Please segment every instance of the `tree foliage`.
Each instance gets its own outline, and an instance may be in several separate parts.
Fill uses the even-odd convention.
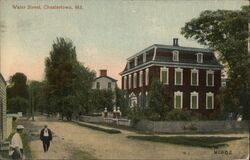
[[[8,98],[18,97],[17,96],[27,99],[28,99],[29,95],[28,94],[28,87],[26,83],[27,83],[27,76],[23,73],[18,72],[16,73],[12,76],[10,77],[9,82],[10,83],[8,87],[7,88],[7,92]]]
[[[91,91],[89,101],[89,111],[93,113],[94,112],[103,112],[106,107],[109,112],[112,111],[113,111],[113,107],[115,102],[114,101],[114,92],[110,90],[102,90],[96,89]]]
[[[25,74],[17,72],[12,76],[10,78],[9,83],[10,83],[7,87],[7,108],[8,112],[21,112],[25,113],[28,111],[29,105],[28,99],[29,97],[27,82],[27,78]]]
[[[226,100],[225,104],[226,106],[224,107],[226,112],[232,112],[239,113],[243,114],[244,118],[248,118],[249,114],[242,111],[249,106],[242,104],[241,98],[242,94],[246,93],[244,96],[249,99],[249,92],[246,92],[250,85],[250,70],[249,72],[250,62],[249,57],[247,49],[248,33],[248,27],[250,8],[249,6],[245,6],[239,11],[223,10],[211,11],[207,10],[202,12],[198,18],[195,18],[185,24],[181,31],[185,38],[193,38],[199,43],[203,45],[208,46],[215,49],[218,54],[219,59],[227,70],[228,79],[227,88],[224,94]]]
[[[26,114],[28,112],[29,106],[29,101],[26,99],[22,97],[17,96],[9,99],[8,98],[7,104],[8,108],[8,112],[10,113],[14,113],[21,112],[24,114]]]
[[[148,108],[146,112],[147,112],[146,114],[150,119],[155,120],[164,120],[166,116],[168,109],[167,103],[166,100],[167,100],[164,96],[164,89],[163,85],[160,81],[156,80],[155,80],[151,83],[149,91]]]
[[[64,114],[74,113],[72,112],[78,109],[78,111],[82,110],[86,107],[85,103],[87,103],[87,97],[92,84],[92,82],[95,76],[95,72],[91,71],[77,60],[76,49],[71,40],[63,38],[57,38],[57,40],[53,43],[51,53],[50,51],[50,56],[46,58],[45,63],[45,87],[44,85],[45,94],[48,104],[49,108],[46,110],[49,112],[58,112]]]
[[[118,88],[116,90],[116,106],[119,107],[120,107],[120,111],[121,111],[123,116],[126,116],[127,115],[129,110],[128,103],[128,99],[125,97],[127,97],[126,95],[126,91],[122,90]]]

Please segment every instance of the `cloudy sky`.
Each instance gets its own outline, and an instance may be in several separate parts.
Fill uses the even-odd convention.
[[[58,37],[66,37],[71,39],[76,47],[77,51],[78,60],[98,73],[98,69],[108,69],[108,75],[120,81],[119,73],[123,70],[127,58],[141,50],[153,44],[172,44],[172,38],[176,37],[179,38],[179,44],[183,46],[202,47],[192,40],[186,40],[180,33],[180,29],[188,21],[195,17],[198,17],[201,11],[206,10],[215,10],[220,9],[239,10],[242,5],[248,5],[248,0],[144,0],[60,0],[40,0],[36,1],[32,0],[7,0],[9,1],[0,0],[0,22],[5,26],[1,35],[1,72],[6,80],[12,75],[17,72],[22,72],[26,74],[28,79],[37,80],[42,80],[44,77],[44,60],[49,54],[53,41]],[[71,6],[73,9],[44,9],[45,6]],[[28,5],[33,6],[40,6],[42,9],[27,9]],[[21,5],[27,7],[24,9],[14,9],[15,5]],[[74,9],[74,5],[81,5],[83,9]]]

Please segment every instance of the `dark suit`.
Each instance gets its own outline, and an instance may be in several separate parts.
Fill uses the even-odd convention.
[[[51,139],[52,141],[52,134],[51,130],[47,128],[48,132],[48,136],[45,136],[44,134],[45,128],[43,128],[40,133],[40,139],[43,143],[43,146],[44,152],[48,151],[50,144]]]

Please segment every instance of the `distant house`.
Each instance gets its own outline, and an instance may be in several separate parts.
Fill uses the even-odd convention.
[[[0,143],[4,141],[7,137],[6,133],[7,129],[6,123],[7,119],[6,114],[6,83],[1,73],[0,74],[0,122],[1,126],[0,131]]]
[[[171,109],[190,110],[194,112],[198,112],[204,114],[209,114],[214,112],[219,109],[220,106],[218,97],[221,84],[221,73],[222,67],[217,60],[212,49],[184,47],[178,45],[178,39],[174,38],[173,45],[163,45],[155,44],[135,54],[128,58],[125,68],[120,74],[122,78],[122,89],[126,91],[129,99],[130,107],[147,107],[148,102],[149,88],[150,85],[153,80],[160,80],[164,86],[165,96]]]
[[[0,160],[1,158],[1,157],[5,157],[8,155],[6,155],[9,148],[8,147],[8,142],[6,142],[7,139],[9,135],[7,134],[9,134],[7,130],[7,124],[6,107],[6,83],[1,73],[0,74]]]
[[[107,75],[107,70],[102,69],[101,71],[100,69],[100,73],[99,77],[95,78],[92,88],[93,89],[107,89],[107,90],[109,89],[113,91],[115,91],[115,90],[117,86],[117,80],[114,79],[108,76]]]

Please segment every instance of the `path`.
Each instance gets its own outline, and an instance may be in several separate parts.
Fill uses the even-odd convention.
[[[120,134],[108,134],[100,131],[96,131],[88,128],[82,127],[72,122],[52,121],[48,121],[40,117],[38,117],[35,122],[31,124],[39,128],[41,128],[45,121],[48,123],[49,128],[51,128],[55,135],[48,153],[43,153],[42,148],[41,142],[38,138],[30,143],[31,147],[36,159],[69,159],[72,153],[72,149],[77,149],[88,152],[99,159],[127,159],[136,160],[173,159],[204,159],[202,160],[211,159],[220,160],[227,159],[231,159],[242,158],[242,155],[246,155],[248,151],[248,140],[245,138],[240,140],[229,142],[229,148],[220,148],[220,150],[224,150],[233,151],[232,155],[219,154],[215,154],[213,149],[202,148],[196,147],[191,147],[169,144],[165,144],[133,140],[125,137],[132,134],[136,136],[136,133],[130,132],[123,132]],[[39,130],[34,134],[38,136]]]

